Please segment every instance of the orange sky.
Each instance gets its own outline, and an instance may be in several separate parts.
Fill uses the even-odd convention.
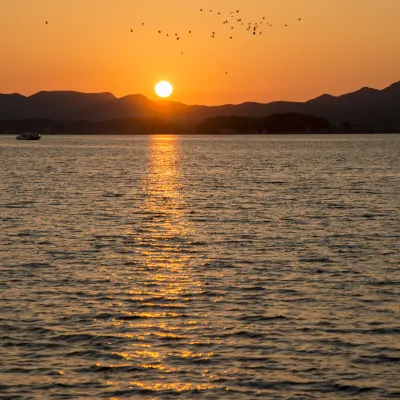
[[[154,85],[159,80],[169,80],[175,88],[171,100],[192,104],[240,103],[245,101],[306,100],[324,93],[339,94],[355,90],[363,86],[382,88],[400,79],[400,0],[145,0],[1,0],[0,35],[2,43],[0,57],[0,93],[18,92],[27,95],[43,90],[76,90],[86,92],[111,92],[119,97],[127,94],[140,93],[154,99]],[[239,17],[244,22],[269,21],[273,27],[260,26],[261,35],[254,36],[238,23],[225,25],[221,22],[227,18],[231,23],[230,11],[240,9]],[[180,41],[175,40],[175,33],[179,33]],[[210,38],[214,30],[215,38]]]

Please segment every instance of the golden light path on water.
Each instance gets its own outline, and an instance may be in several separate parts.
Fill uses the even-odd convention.
[[[192,269],[190,251],[193,246],[190,240],[191,227],[185,215],[186,211],[185,202],[182,194],[181,173],[179,166],[181,154],[179,137],[153,136],[149,139],[146,178],[142,180],[141,190],[144,195],[141,212],[142,227],[136,227],[135,250],[134,258],[121,279],[130,283],[125,294],[136,307],[134,311],[128,311],[124,305],[121,315],[121,320],[114,320],[114,326],[124,331],[123,336],[132,340],[131,345],[124,350],[115,352],[115,355],[125,360],[122,366],[134,365],[140,369],[158,371],[158,381],[141,379],[126,382],[126,376],[119,380],[111,380],[107,383],[112,386],[127,387],[131,390],[188,392],[215,388],[213,384],[175,380],[181,371],[179,360],[193,358],[207,360],[214,354],[205,352],[198,352],[190,350],[191,339],[186,336],[189,331],[195,332],[202,327],[199,321],[185,314],[188,302],[203,291],[200,279]],[[202,375],[207,378],[208,369]],[[119,365],[112,365],[113,369]]]

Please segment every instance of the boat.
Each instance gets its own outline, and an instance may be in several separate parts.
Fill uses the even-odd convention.
[[[26,132],[21,134],[16,137],[17,140],[39,140],[41,137],[42,136],[38,133]]]

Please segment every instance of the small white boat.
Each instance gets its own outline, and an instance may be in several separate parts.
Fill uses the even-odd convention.
[[[23,133],[17,136],[16,139],[19,140],[38,140],[42,137],[41,136],[39,133],[35,133],[27,132],[28,133]]]

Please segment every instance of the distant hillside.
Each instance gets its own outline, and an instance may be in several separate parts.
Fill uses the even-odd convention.
[[[361,128],[400,128],[400,81],[382,90],[363,88],[357,91],[336,97],[326,94],[305,102],[272,102],[267,104],[248,102],[236,105],[230,104],[218,106],[187,105],[170,101],[153,101],[141,95],[133,95],[117,98],[110,93],[96,93],[90,94],[75,92],[40,92],[34,95],[27,97],[17,94],[0,94],[0,120],[7,120],[47,118],[53,120],[76,121],[82,120],[97,121],[113,119],[140,118],[156,118],[174,121],[192,130],[196,125],[205,119],[220,116],[266,117],[273,114],[296,113],[307,114],[328,119],[332,124],[342,123],[347,120]]]
[[[75,119],[75,115],[82,110],[90,109],[94,107],[98,107],[102,104],[113,100],[117,100],[113,94],[109,93],[83,93],[71,91],[51,91],[49,92],[43,91],[28,97],[17,94],[0,94],[0,120],[11,119],[41,118],[64,119]]]

